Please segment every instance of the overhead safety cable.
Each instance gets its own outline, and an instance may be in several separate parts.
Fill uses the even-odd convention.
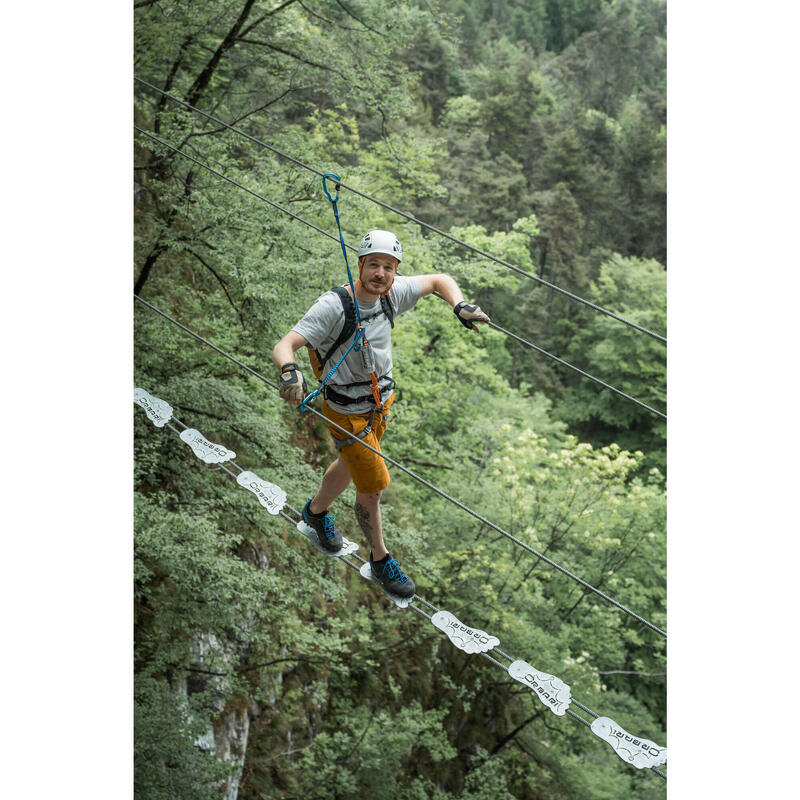
[[[340,239],[300,216],[201,161],[189,154],[134,124],[136,130],[161,145],[183,156],[192,162],[264,202],[329,238],[339,243]],[[650,406],[602,380],[597,378],[531,342],[490,321],[487,325],[583,376],[665,420],[666,415]],[[343,247],[357,253],[357,248],[342,242]]]
[[[310,406],[306,409],[331,426],[384,460],[393,465],[476,519],[510,540],[604,600],[647,627],[666,638],[666,632],[620,603],[564,567],[528,545],[417,474],[389,456],[377,450],[362,440],[351,437],[352,433],[327,418],[315,408]],[[136,294],[135,299],[187,333],[211,348],[278,392],[281,388],[275,383],[170,316]]]
[[[488,325],[493,328],[530,348],[535,350],[564,366],[591,380],[618,395],[632,402],[650,412],[665,420],[667,419],[666,415],[641,401],[582,370],[535,344],[502,327],[489,321]]]
[[[133,127],[139,132],[162,145],[178,153],[198,165],[202,167],[226,181],[240,188],[259,199],[335,241],[338,241],[336,237],[320,228],[312,223],[300,217],[289,210],[229,177],[210,166],[202,162],[185,152],[164,141],[158,137],[134,124]]]
[[[407,606],[433,624],[434,620],[432,615],[415,605],[414,600],[418,601],[436,614],[443,611],[416,593]],[[296,527],[302,517],[301,513],[287,501],[276,513]],[[577,700],[570,692],[570,706],[574,705],[582,710],[595,720],[599,718],[598,714],[590,708]],[[510,668],[498,661],[486,652],[482,651],[476,653],[505,672],[510,674]],[[592,724],[568,707],[565,713],[593,730]],[[490,649],[495,653],[513,664],[517,660],[505,652],[496,645]],[[216,463],[217,468],[224,472],[238,482],[237,475],[226,467],[223,463]],[[360,573],[360,568],[345,555],[337,557],[350,567]],[[363,566],[368,562],[356,552],[352,552],[350,556],[355,559]],[[654,765],[648,768],[665,780],[668,776]],[[171,420],[178,424],[183,430],[187,430],[188,426],[172,414]],[[182,438],[181,433],[169,421],[164,425]],[[228,462],[238,470],[240,474],[246,471],[232,459]],[[298,519],[293,518],[282,509],[288,508]]]
[[[468,243],[408,213],[398,209],[347,184],[340,182],[341,187],[465,248],[501,265],[521,275],[537,282],[573,300],[602,313],[665,344],[666,338],[632,321],[618,315],[609,310],[575,294]],[[185,107],[267,149],[285,159],[321,177],[324,173],[275,147],[172,95],[134,75],[134,80]]]

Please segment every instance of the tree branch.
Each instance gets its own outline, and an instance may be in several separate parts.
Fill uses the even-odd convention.
[[[245,43],[263,46],[285,55],[293,58],[301,62],[313,67],[341,75],[339,71],[331,67],[305,59],[298,55],[262,40],[247,39],[239,37],[238,41]]]
[[[303,4],[302,0],[299,0],[301,7],[310,15],[330,25],[341,29],[363,34],[363,30],[358,28],[342,25],[327,18],[315,12]]]
[[[263,110],[273,104],[279,101],[289,93],[293,91],[304,91],[307,87],[290,87],[280,95],[255,109],[242,115],[229,123],[228,125],[233,126],[245,119]],[[194,132],[188,134],[178,148],[180,149],[192,138],[214,135],[226,131],[227,127],[218,127],[210,130]],[[133,167],[136,169],[145,167]]]
[[[147,257],[134,286],[134,294],[141,294],[141,291],[155,263],[162,253],[167,249],[167,245],[162,241],[164,231],[161,231],[158,236],[154,245]],[[184,200],[188,200],[191,193],[191,185],[195,173],[190,170],[184,185]],[[170,211],[165,222],[165,229],[170,229],[178,210],[177,203]]]
[[[240,311],[234,303],[229,293],[225,283],[217,272],[196,252],[190,248],[186,248],[186,251],[192,255],[215,276],[222,287],[229,302],[238,316],[243,329],[247,329]]]
[[[364,739],[374,721],[375,717],[371,714],[368,719],[367,725],[359,738],[351,750],[349,754],[342,759],[337,761],[338,764],[342,765],[347,763],[357,751]]]
[[[340,0],[335,0],[335,1],[345,13],[349,16],[354,19],[366,28],[372,32],[380,36],[385,35],[380,32],[366,24],[366,23],[357,16],[350,11]]]
[[[277,659],[272,661],[243,668],[239,668],[238,671],[243,673],[284,662],[296,662],[319,663],[329,663],[327,659],[316,659],[304,657],[294,657],[292,658],[287,658]]]
[[[185,52],[194,37],[190,33],[183,41],[179,49],[178,54],[171,67],[163,86],[163,92],[170,92],[174,79],[181,64],[182,64]],[[161,116],[166,106],[167,100],[166,94],[161,94],[157,102],[154,121],[154,130],[156,134],[160,133],[161,127]],[[166,158],[163,158],[159,161],[163,162]]]
[[[251,12],[255,0],[247,0],[239,16],[204,68],[194,81],[187,94],[187,102],[191,105],[196,105],[198,101],[208,86],[215,70],[225,52],[235,44],[244,24]]]
[[[241,32],[241,36],[245,36],[269,17],[276,13],[293,4],[297,0],[286,0],[286,2],[264,14]]]
[[[224,677],[228,677],[228,673],[218,672],[206,670],[200,668],[189,666],[183,667],[188,671],[215,676]]]

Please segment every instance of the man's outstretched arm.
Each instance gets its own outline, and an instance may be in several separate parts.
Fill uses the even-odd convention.
[[[446,274],[439,273],[427,275],[417,276],[421,284],[421,296],[425,296],[435,292],[442,296],[452,306],[460,322],[466,327],[478,333],[478,328],[472,323],[476,321],[483,322],[490,322],[490,318],[482,311],[478,305],[467,304],[464,300],[463,294],[454,279]]]

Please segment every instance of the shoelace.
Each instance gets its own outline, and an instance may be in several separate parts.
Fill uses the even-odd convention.
[[[405,583],[408,579],[406,575],[402,571],[397,560],[391,557],[388,562],[383,567],[382,573],[387,573],[390,579],[398,580],[401,583]]]
[[[324,519],[324,532],[328,540],[332,540],[335,534],[334,517],[330,515],[326,515]]]

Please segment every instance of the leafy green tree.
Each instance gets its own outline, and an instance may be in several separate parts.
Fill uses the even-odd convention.
[[[323,170],[450,230],[454,235],[663,331],[663,269],[638,257],[663,252],[663,3],[560,4],[560,30],[542,0],[470,4],[340,0],[191,2],[135,8],[135,73]],[[321,561],[286,520],[268,515],[220,469],[202,465],[170,430],[155,430],[138,407],[135,411],[135,790],[137,797],[214,797],[239,780],[239,796],[375,796],[448,799],[664,797],[663,782],[625,767],[583,727],[552,715],[495,666],[459,651],[418,615],[400,611],[339,560]],[[397,393],[385,452],[661,626],[664,622],[664,485],[660,472],[647,471],[663,442],[648,422],[618,415],[618,408],[566,376],[492,329],[469,335],[443,302],[429,297],[401,319],[394,332]],[[391,466],[392,482],[384,497],[385,535],[428,599],[500,637],[503,649],[567,680],[580,699],[650,739],[664,740],[664,643]],[[268,376],[270,349],[320,293],[344,279],[339,245],[145,137],[136,137],[134,280],[141,295]],[[137,304],[135,330],[135,383],[170,402],[180,420],[237,452],[236,462],[284,488],[293,507],[302,504],[335,454],[320,421],[294,412],[270,389]],[[403,273],[448,272],[504,326],[607,377],[659,386],[654,351],[529,282],[345,191],[339,207],[348,244],[374,226],[396,230],[404,244]],[[336,230],[318,178],[139,85],[135,105],[136,123],[328,232]],[[249,721],[244,773],[206,745],[245,716]],[[358,540],[351,487],[333,509],[346,536]],[[608,65],[616,85],[580,71],[583,56]]]
[[[602,2],[593,3],[598,9],[597,25],[592,25],[555,59],[548,63],[547,74],[562,87],[570,105],[597,110],[615,118],[623,102],[639,87],[663,89],[665,77],[664,67],[665,57],[666,3],[662,0],[631,0],[631,2],[609,4]]]
[[[664,127],[657,127],[643,101],[635,97],[628,100],[623,108],[619,121],[620,129],[615,156],[615,173],[619,176],[620,190],[617,212],[626,218],[626,227],[629,232],[628,252],[636,253],[646,258],[654,258],[664,263],[666,258],[666,136]]]
[[[548,50],[560,52],[585,32],[590,31],[594,28],[604,4],[601,0],[546,0],[546,45]]]
[[[663,411],[666,406],[666,367],[664,346],[653,338],[603,315],[586,313],[571,347],[571,353],[588,371],[654,408]],[[664,468],[666,427],[662,420],[644,409],[588,382],[574,382],[556,406],[556,414],[584,434],[601,441],[615,441],[624,446],[633,442],[644,442],[643,448],[649,453],[652,463]],[[591,288],[590,299],[624,317],[661,335],[666,333],[666,272],[656,261],[622,257],[617,255],[603,265],[598,278]]]

